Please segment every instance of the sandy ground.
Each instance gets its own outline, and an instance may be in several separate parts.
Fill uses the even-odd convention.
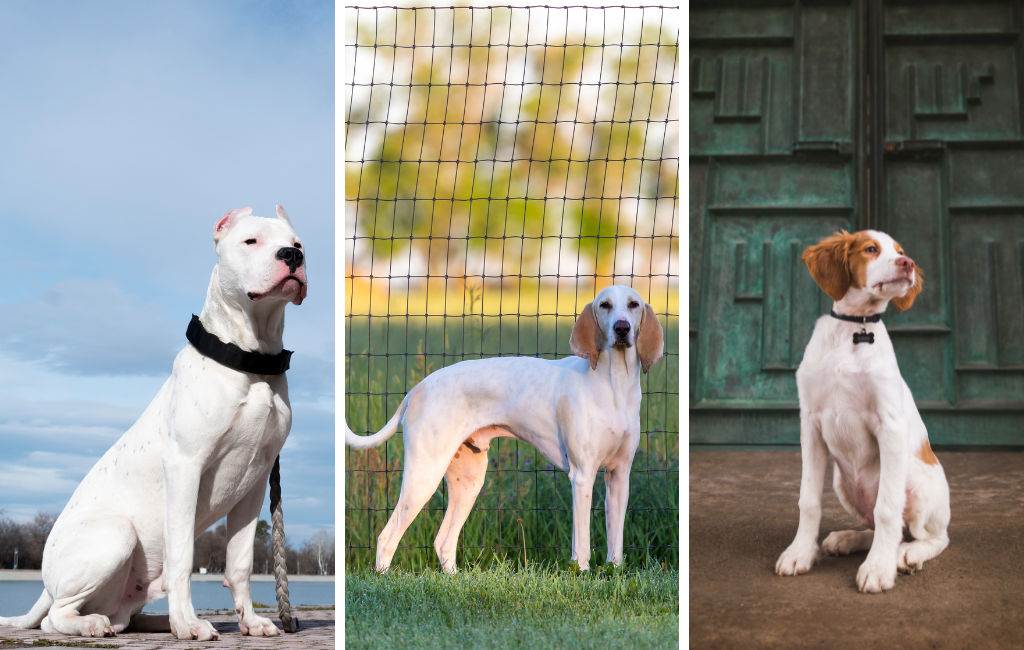
[[[789,545],[797,529],[800,468],[799,451],[696,451],[690,453],[689,635],[691,648],[902,648],[1024,648],[1024,452],[935,452],[944,468],[951,491],[950,547],[915,574],[897,577],[895,589],[875,596],[857,593],[855,578],[865,552],[846,557],[825,557],[804,576],[783,578],[773,574],[779,554]],[[831,488],[831,467],[826,477],[820,541],[832,531],[848,529],[859,523],[843,510]]]

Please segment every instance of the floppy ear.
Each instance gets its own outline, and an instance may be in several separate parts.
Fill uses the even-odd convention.
[[[911,307],[917,297],[923,289],[923,274],[920,268],[916,266],[915,271],[916,280],[914,285],[910,287],[905,295],[901,297],[893,298],[891,302],[897,310],[901,312],[905,311]]]
[[[226,214],[216,223],[213,237],[215,244],[220,242],[237,222],[240,218],[250,215],[252,211],[251,207],[244,207],[246,208],[232,210]]]
[[[838,302],[844,297],[851,284],[851,279],[849,267],[849,251],[854,237],[845,231],[835,233],[813,246],[806,249],[801,256],[801,260],[805,262],[813,279],[834,301]]]
[[[592,369],[596,369],[600,352],[605,343],[605,336],[598,324],[593,309],[592,303],[588,303],[580,313],[572,330],[570,338],[570,347],[574,354],[589,361]]]
[[[663,329],[653,309],[649,304],[645,304],[641,319],[640,328],[636,340],[637,351],[641,362],[642,372],[647,373],[650,367],[663,356]]]

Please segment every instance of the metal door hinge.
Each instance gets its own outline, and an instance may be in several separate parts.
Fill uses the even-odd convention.
[[[942,156],[945,149],[944,141],[940,140],[902,140],[895,142],[884,142],[884,153],[888,156],[904,156],[926,158],[933,158]]]

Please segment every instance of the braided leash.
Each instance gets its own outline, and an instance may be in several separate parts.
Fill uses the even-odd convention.
[[[270,506],[272,522],[272,544],[276,585],[276,593],[279,615],[285,632],[297,632],[299,628],[298,619],[292,616],[289,599],[283,515],[281,500],[280,473],[280,457],[278,456],[274,464],[270,477]]]

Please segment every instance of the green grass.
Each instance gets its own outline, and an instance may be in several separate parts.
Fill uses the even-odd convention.
[[[378,431],[394,413],[407,391],[431,372],[462,360],[505,353],[558,358],[569,355],[568,338],[574,320],[530,317],[394,317],[352,318],[346,323],[350,355],[346,361],[347,421],[354,432]],[[568,478],[531,447],[512,439],[497,439],[491,443],[490,464],[483,489],[460,536],[458,564],[486,562],[497,552],[521,561],[524,532],[527,561],[563,562],[569,558],[572,535],[571,490]],[[679,474],[678,317],[666,323],[666,357],[642,378],[641,442],[633,464],[624,539],[627,562],[647,557],[677,568],[679,539],[678,512]],[[382,447],[364,451],[346,450],[346,561],[349,566],[368,566],[374,561],[376,541],[397,499],[402,477],[403,443],[398,434]],[[448,503],[443,480],[433,497],[406,532],[392,565],[411,570],[438,569],[439,564],[432,546]],[[591,540],[595,561],[603,561],[606,545],[603,474],[598,476],[591,520]]]
[[[383,576],[362,568],[346,574],[345,644],[351,649],[475,648],[596,648],[607,649],[679,648],[679,571],[650,563],[642,568],[611,569],[610,564],[589,573],[532,565],[524,569],[508,561],[499,561],[484,569],[476,565],[453,576],[431,571],[420,574],[393,569]]]

